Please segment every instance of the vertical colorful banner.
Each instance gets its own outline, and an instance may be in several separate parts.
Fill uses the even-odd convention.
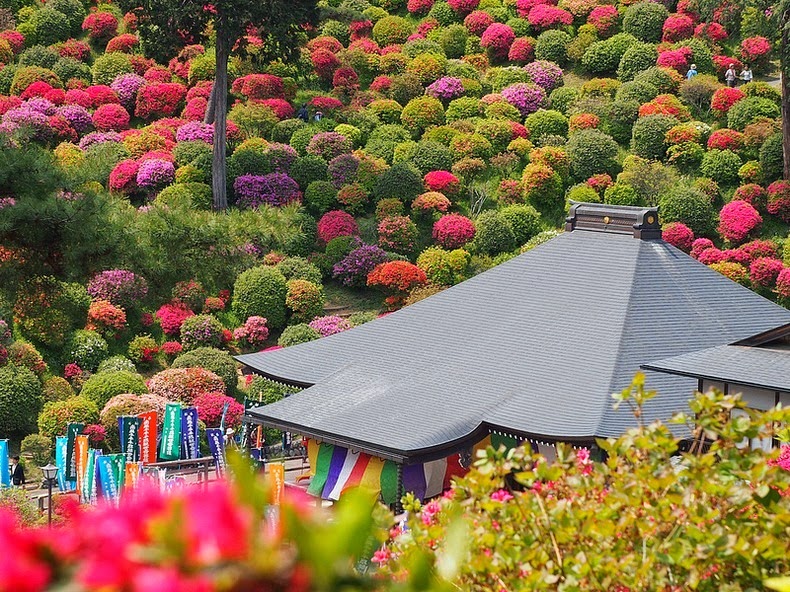
[[[122,451],[125,454],[127,462],[137,462],[140,457],[139,430],[141,423],[141,419],[135,416],[118,416],[119,429],[119,433],[121,437]]]
[[[280,505],[282,501],[284,492],[284,463],[269,463],[268,468],[269,482],[272,489],[272,504],[276,506]]]
[[[225,430],[225,424],[226,414],[229,408],[229,402],[226,401],[223,405],[223,408],[219,427],[223,432],[224,434]]]
[[[141,464],[138,462],[127,462],[125,466],[124,486],[124,490],[134,489],[138,482],[140,476]]]
[[[119,499],[123,484],[125,473],[125,464],[126,462],[124,454],[113,454],[104,456],[98,457],[99,479],[101,484],[103,497],[108,500],[115,501]]]
[[[80,434],[76,436],[75,447],[76,484],[76,491],[78,496],[81,496],[84,478],[88,460],[89,440],[87,435]]]
[[[159,457],[164,461],[173,460],[178,460],[180,456],[181,434],[181,403],[166,403],[164,421]]]
[[[81,433],[85,426],[85,424],[79,423],[69,423],[67,427],[67,445],[65,471],[66,471],[66,481],[73,482],[77,480],[75,451],[76,441],[76,436]]]
[[[85,504],[89,504],[94,502],[96,495],[96,468],[97,450],[93,449],[89,449],[84,475],[82,483],[82,488],[80,497],[80,501]]]
[[[57,474],[59,490],[63,492],[67,491],[66,470],[67,443],[68,438],[65,436],[58,436],[56,439],[55,462],[56,466],[60,469]]]
[[[188,459],[195,459],[200,457],[198,435],[198,416],[196,407],[189,407],[181,409],[181,449],[182,451],[181,458]]]
[[[7,488],[5,487],[10,487],[11,483],[10,472],[10,464],[8,442],[7,438],[0,441],[0,487]]]
[[[224,436],[222,430],[217,428],[210,428],[206,430],[209,445],[211,453],[214,458],[216,470],[219,476],[224,475],[225,471],[224,440]]]
[[[139,432],[139,437],[140,459],[143,464],[155,463],[157,459],[157,424],[158,418],[156,410],[138,415],[141,421]]]

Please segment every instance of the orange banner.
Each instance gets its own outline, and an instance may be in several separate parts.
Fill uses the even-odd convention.
[[[82,488],[87,465],[89,444],[89,435],[77,435],[75,439],[75,463],[77,479],[76,482],[76,491],[78,498],[81,496]]]
[[[140,459],[143,465],[157,462],[157,424],[158,418],[156,410],[140,414],[137,416],[142,419],[139,431]]]
[[[280,505],[283,497],[284,489],[284,464],[278,463],[273,463],[268,465],[268,471],[270,484],[272,488],[272,504],[276,506]]]
[[[127,462],[125,466],[124,485],[124,490],[134,489],[136,487],[140,474],[141,463],[137,462]]]

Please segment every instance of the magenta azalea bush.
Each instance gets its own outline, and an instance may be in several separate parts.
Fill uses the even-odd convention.
[[[234,191],[236,195],[238,205],[250,208],[255,208],[263,204],[277,206],[301,200],[302,195],[298,185],[291,177],[283,173],[272,173],[265,175],[258,175],[248,174],[240,176],[234,181]]]
[[[333,315],[327,316],[319,317],[310,322],[309,326],[318,332],[323,338],[350,329],[351,325],[347,320],[339,316]]]

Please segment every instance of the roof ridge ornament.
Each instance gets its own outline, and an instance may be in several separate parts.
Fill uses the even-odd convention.
[[[658,213],[658,207],[650,207],[628,206],[570,201],[571,206],[566,221],[565,230],[569,232],[576,230],[581,230],[619,234],[627,234],[639,239],[646,240],[660,239],[662,235]]]

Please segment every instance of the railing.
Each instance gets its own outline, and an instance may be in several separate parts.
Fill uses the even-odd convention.
[[[184,476],[197,475],[198,481],[198,485],[207,486],[210,480],[209,473],[213,470],[215,474],[214,480],[219,478],[216,468],[214,458],[210,456],[193,459],[186,459],[169,461],[165,461],[144,465],[142,469],[144,473],[151,473],[159,469],[166,469],[166,474],[168,477],[175,476]]]

